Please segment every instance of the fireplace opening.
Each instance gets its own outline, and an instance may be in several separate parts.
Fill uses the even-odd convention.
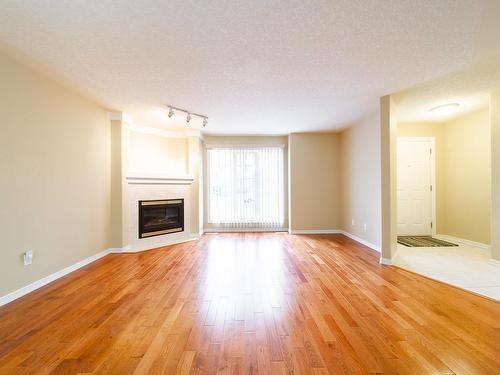
[[[143,238],[161,235],[171,233],[180,232],[184,230],[184,199],[174,199],[172,200],[149,200],[139,201],[139,238]]]

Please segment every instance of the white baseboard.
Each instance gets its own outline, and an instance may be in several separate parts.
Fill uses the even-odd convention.
[[[488,263],[491,265],[498,267],[500,267],[500,260],[493,259],[489,259]]]
[[[380,257],[380,264],[385,265],[391,265],[393,264],[391,259]]]
[[[119,248],[112,248],[108,249],[109,253],[121,253],[129,251],[131,249],[131,245],[129,245]]]
[[[382,252],[380,246],[375,245],[363,239],[343,230],[339,229],[317,229],[313,230],[290,230],[289,233],[292,234],[342,234],[378,252]]]
[[[195,235],[193,238],[192,236],[185,238],[183,238],[167,241],[151,244],[140,246],[142,245],[128,245],[123,248],[119,253],[135,253],[152,250],[167,246],[179,244],[192,241],[199,239],[199,236]]]
[[[452,236],[448,235],[438,234],[434,236],[436,237],[436,238],[450,242],[457,242],[461,244],[478,248],[486,250],[490,250],[491,246],[487,244],[482,243],[469,240]]]
[[[222,233],[253,232],[288,232],[288,228],[204,228],[204,233]]]
[[[150,250],[153,248],[133,248],[130,244],[121,248],[110,248],[82,260],[61,270],[47,276],[19,289],[0,297],[0,306],[4,305],[17,299],[50,283],[99,259],[111,253],[133,253]],[[178,241],[168,242],[169,243],[155,245],[155,248],[196,240],[200,237],[196,235],[192,237]]]
[[[367,241],[348,232],[341,230],[343,231],[340,231],[342,234],[354,240],[355,241],[360,243],[380,253],[381,251],[381,247],[377,245],[371,243]]]
[[[294,230],[290,229],[289,232],[291,234],[338,234],[342,233],[342,231],[338,229],[322,229],[302,230]]]
[[[107,255],[112,252],[112,249],[107,249],[82,260],[76,263],[65,268],[40,279],[19,289],[0,297],[0,306],[4,305],[17,299],[48,284],[68,274],[93,262]]]

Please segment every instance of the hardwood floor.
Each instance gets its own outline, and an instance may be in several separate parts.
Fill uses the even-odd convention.
[[[498,374],[500,367],[500,304],[397,268],[378,265],[378,254],[341,235],[315,236],[311,235],[295,236],[282,234],[206,234],[201,240],[136,254],[112,254],[0,309],[0,374],[216,374],[286,374],[389,373],[428,374],[433,373]]]

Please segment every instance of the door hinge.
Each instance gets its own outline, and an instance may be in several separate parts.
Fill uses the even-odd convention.
[[[433,222],[430,223],[431,229],[433,228]]]
[[[430,150],[430,155],[432,155],[432,147]]]
[[[430,185],[430,191],[433,191],[433,187],[434,186]]]

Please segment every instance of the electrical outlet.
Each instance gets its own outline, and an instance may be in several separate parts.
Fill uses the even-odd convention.
[[[355,221],[353,218],[351,222],[352,224],[353,227],[355,225]]]
[[[364,231],[368,230],[367,229],[367,225],[365,222],[363,225]]]
[[[31,250],[27,250],[23,255],[23,259],[24,265],[30,265],[32,263],[33,259],[33,251]]]

